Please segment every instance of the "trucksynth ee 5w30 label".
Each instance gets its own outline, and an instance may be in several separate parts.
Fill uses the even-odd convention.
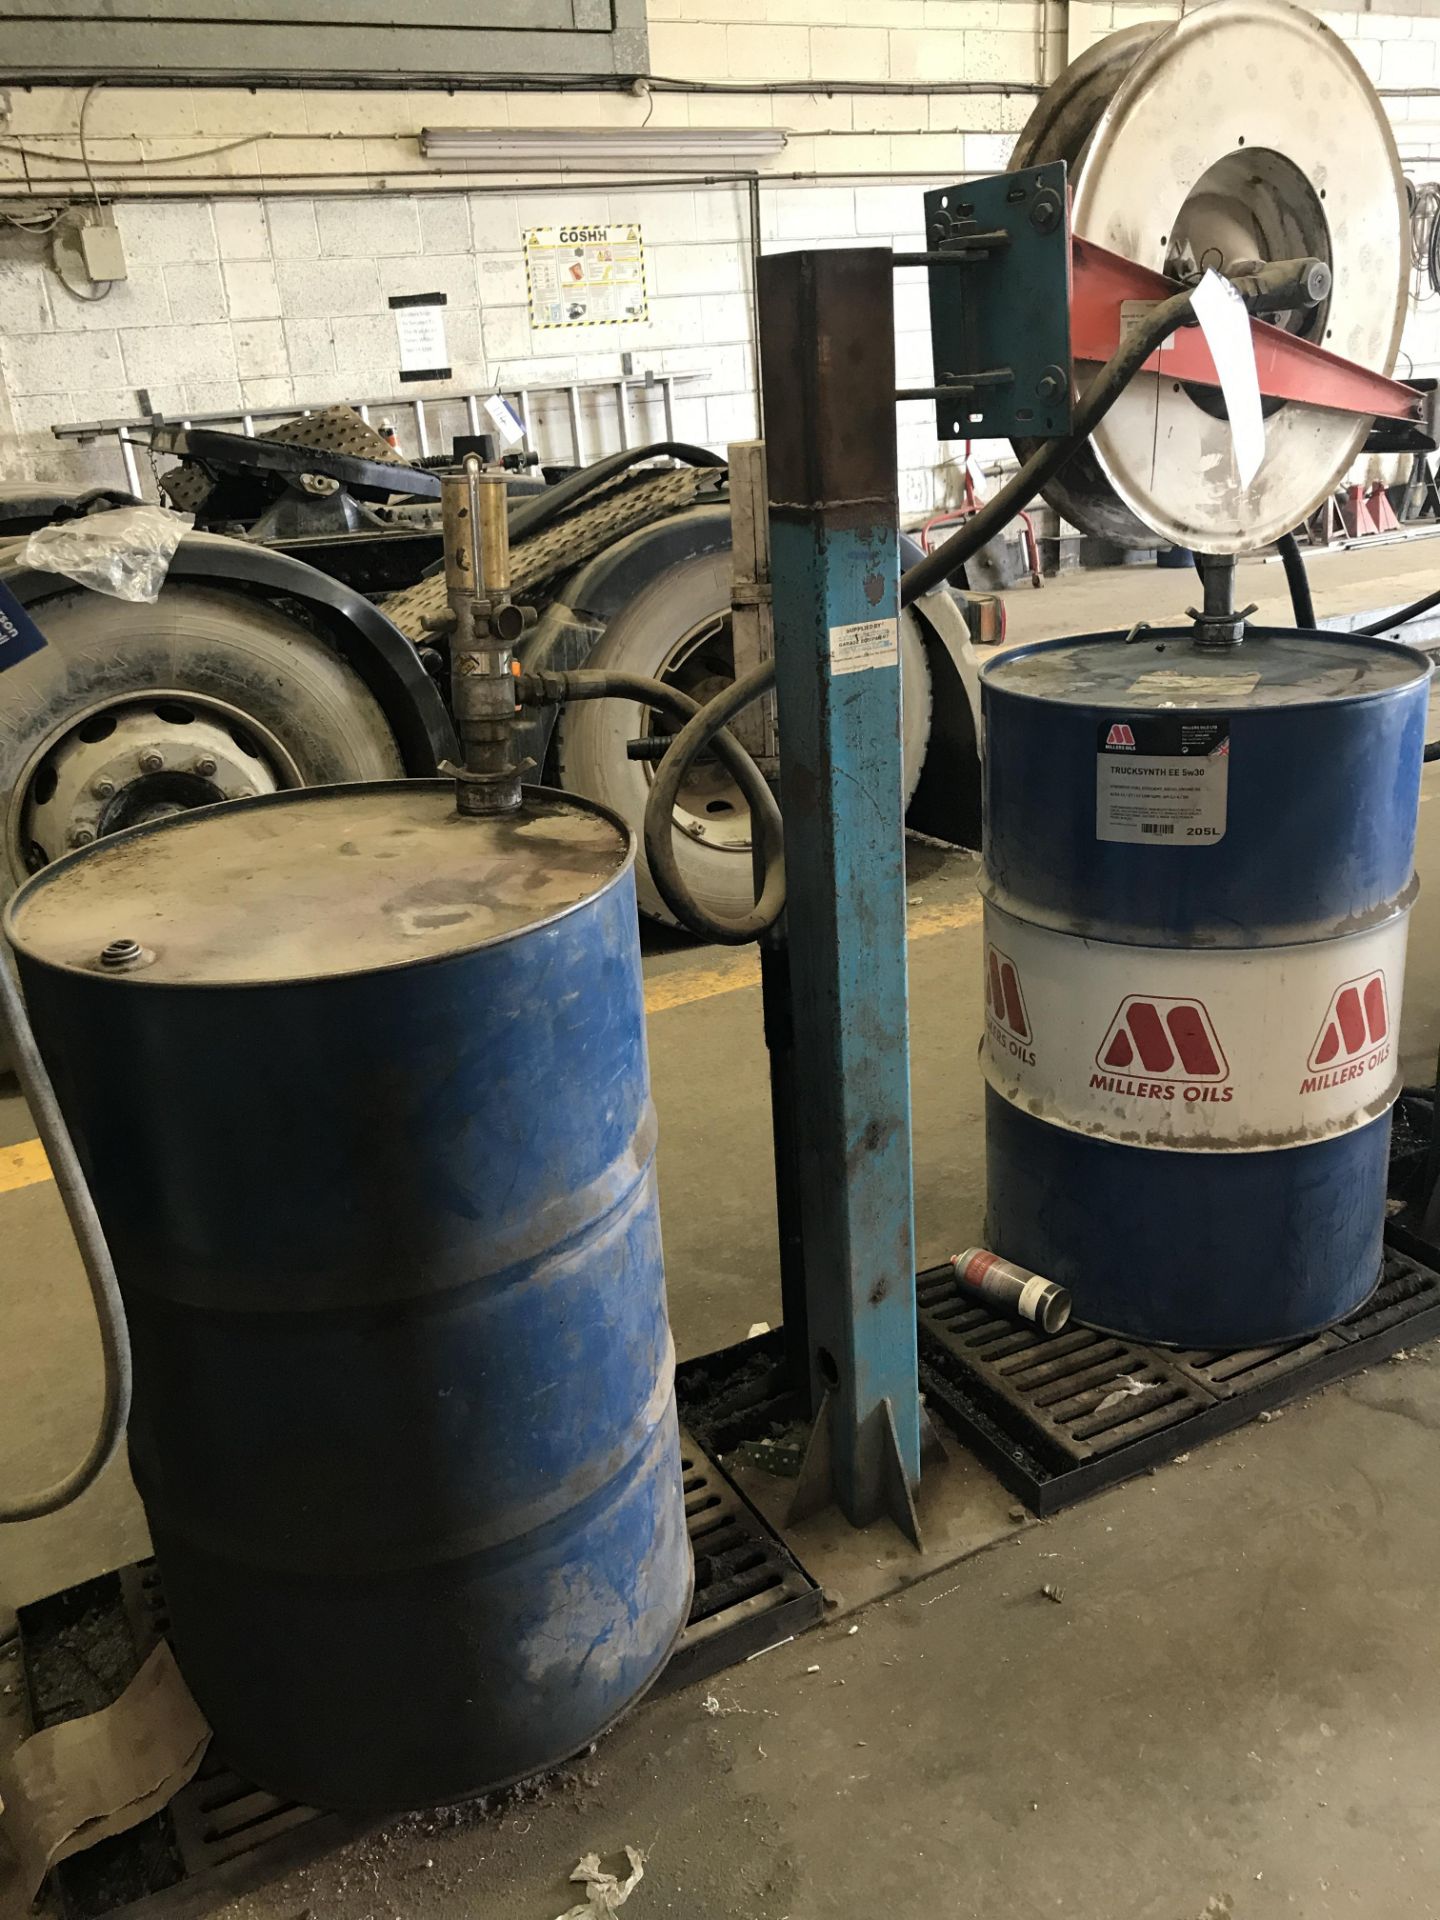
[[[1229,758],[1229,719],[1195,719],[1176,714],[1150,714],[1102,719],[1097,730],[1096,837],[1103,842],[1163,846],[1197,846],[1217,843],[1226,832]]]
[[[1407,927],[1405,914],[1342,938],[1287,947],[1230,950],[1142,947],[1092,940],[1025,923],[987,902],[982,1067],[991,1089],[1037,1118],[1116,1143],[1168,1148],[1258,1151],[1323,1139],[1367,1124],[1386,1110],[1398,1089],[1398,1031]]]

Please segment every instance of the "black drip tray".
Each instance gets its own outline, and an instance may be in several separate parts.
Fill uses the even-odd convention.
[[[1416,1257],[1416,1243],[1392,1234],[1379,1287],[1355,1314],[1322,1334],[1284,1346],[1230,1351],[1163,1349],[1075,1325],[1054,1339],[991,1313],[961,1291],[948,1264],[917,1275],[921,1379],[930,1405],[1034,1512],[1048,1514],[1149,1468],[1287,1401],[1440,1331],[1440,1275]],[[1122,1390],[1121,1375],[1142,1386],[1140,1392]]]
[[[265,1792],[232,1771],[212,1746],[200,1770],[161,1813],[62,1862],[51,1875],[51,1887],[63,1920],[89,1920],[125,1910],[173,1914],[192,1903],[205,1908],[261,1884],[374,1824],[318,1811]],[[821,1590],[685,1429],[681,1432],[686,1518],[696,1568],[691,1617],[656,1689],[657,1693],[701,1679],[813,1624],[824,1611]],[[73,1587],[19,1609],[20,1649],[34,1730],[99,1710],[116,1700],[169,1626],[158,1568],[149,1560]]]

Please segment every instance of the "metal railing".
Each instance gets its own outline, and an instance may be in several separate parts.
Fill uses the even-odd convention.
[[[523,429],[522,447],[545,464],[557,459],[555,447],[541,444],[535,418],[547,400],[565,399],[570,444],[563,459],[577,466],[638,443],[633,434],[632,401],[658,397],[662,409],[665,440],[674,440],[674,388],[707,377],[707,369],[673,373],[655,372],[547,385],[496,388],[493,392],[456,390],[423,398],[406,395],[350,402],[363,420],[409,421],[417,459],[427,459],[432,453],[432,424],[426,409],[463,408],[468,433],[477,436],[490,429],[483,405],[496,394],[513,405]],[[131,437],[145,432],[159,416],[139,415],[130,418],[54,424],[50,430],[57,439],[85,445],[104,440],[115,440],[130,492],[143,492],[136,450],[148,452],[148,441]],[[244,436],[255,437],[257,424],[298,419],[322,410],[317,406],[288,405],[191,414],[179,418],[181,426],[239,427]],[[590,447],[583,401],[590,395],[614,397],[618,448]]]

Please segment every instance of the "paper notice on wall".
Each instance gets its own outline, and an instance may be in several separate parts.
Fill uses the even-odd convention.
[[[648,311],[643,242],[639,223],[559,225],[528,230],[524,240],[531,325],[540,328],[625,323],[647,319]]]
[[[1265,432],[1255,355],[1249,316],[1235,287],[1209,268],[1192,294],[1192,308],[1200,325],[1216,369],[1229,421],[1240,485],[1248,488],[1258,471],[1265,454]]]
[[[394,312],[397,333],[400,379],[412,381],[448,378],[450,373],[445,332],[445,294],[436,294],[391,297],[390,304]]]

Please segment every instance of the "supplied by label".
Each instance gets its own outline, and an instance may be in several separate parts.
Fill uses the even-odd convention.
[[[875,667],[898,664],[898,620],[883,618],[829,628],[829,649],[832,675],[840,675]]]
[[[1227,817],[1229,752],[1229,720],[1194,720],[1172,715],[1150,715],[1100,721],[1097,733],[1096,837],[1101,841],[1136,845],[1187,846],[1213,844],[1225,836]]]

